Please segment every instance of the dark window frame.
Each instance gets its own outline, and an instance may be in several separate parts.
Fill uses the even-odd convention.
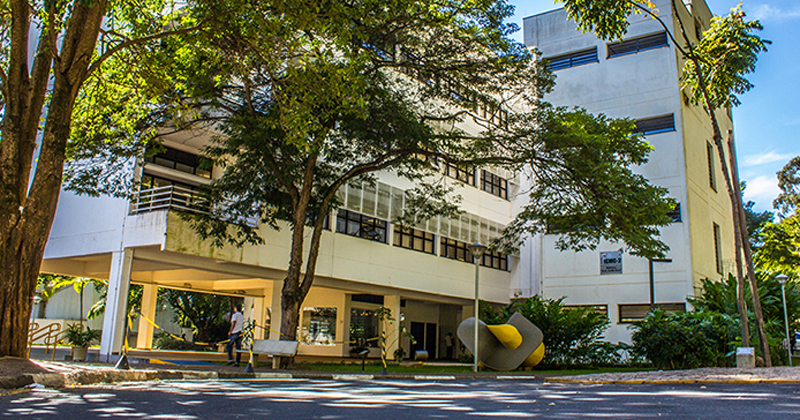
[[[635,122],[635,126],[634,133],[640,133],[644,135],[650,135],[676,131],[675,127],[674,114],[669,114],[660,116],[637,119]]]
[[[474,264],[473,258],[468,248],[468,244],[462,241],[442,236],[440,240],[440,247],[439,256],[441,257]],[[503,271],[509,271],[508,262],[508,256],[496,251],[490,251],[486,250],[481,260],[480,265],[484,267],[496,269]]]
[[[707,149],[706,147],[707,155],[708,166],[709,176],[709,185],[711,189],[715,192],[717,192],[716,169],[714,161],[715,155],[715,147],[709,142],[707,142]]]
[[[645,51],[666,47],[669,45],[666,32],[660,32],[623,40],[619,42],[607,44],[607,58],[614,58],[622,56],[634,54]]]
[[[395,225],[394,230],[393,245],[402,248],[424,253],[428,254],[435,255],[435,251],[436,235],[432,233],[423,230],[411,228],[403,228],[399,225]]]
[[[213,168],[206,169],[203,164],[199,155],[161,145],[164,151],[150,155],[145,158],[145,162],[159,166],[194,175],[207,179],[212,179]]]
[[[484,191],[504,199],[508,201],[508,180],[486,170],[481,170],[481,177],[480,188]]]
[[[599,313],[603,315],[608,318],[608,304],[565,304],[563,307],[567,309],[583,309],[588,308],[594,312]]]
[[[555,71],[579,66],[599,62],[597,45],[594,47],[555,56],[544,58],[546,65],[547,71]]]
[[[686,312],[686,302],[673,302],[671,303],[656,303],[651,306],[649,303],[637,304],[618,304],[618,324],[628,324],[639,321],[644,319],[644,316],[653,308],[659,308],[668,312]],[[636,312],[641,314],[641,316],[635,316],[624,313],[623,308],[637,308]]]
[[[475,179],[475,172],[474,168],[470,170],[461,169],[454,165],[448,162],[444,162],[444,174],[447,176],[472,186],[476,186]]]
[[[723,275],[723,264],[721,234],[720,226],[716,223],[713,223],[713,235],[715,255],[715,260],[716,270],[718,274]]]
[[[388,222],[374,217],[368,216],[355,212],[343,209],[338,210],[336,224],[336,232],[382,243],[387,243],[387,234]],[[354,230],[350,228],[354,225],[358,225],[358,229]]]

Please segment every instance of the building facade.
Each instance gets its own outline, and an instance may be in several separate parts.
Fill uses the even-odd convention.
[[[679,205],[671,214],[674,222],[661,230],[661,239],[671,248],[663,262],[628,255],[623,243],[602,243],[595,251],[561,252],[554,248],[555,235],[542,235],[531,239],[522,250],[521,259],[531,261],[522,277],[533,279],[520,294],[541,294],[548,298],[566,297],[566,304],[593,307],[608,314],[611,325],[605,337],[610,341],[630,341],[628,326],[649,310],[651,300],[670,310],[686,310],[686,298],[699,292],[701,278],[719,279],[734,270],[734,243],[731,206],[720,167],[709,118],[699,106],[692,105],[679,85],[684,59],[660,23],[647,15],[634,15],[629,18],[630,27],[624,39],[610,42],[600,40],[591,33],[583,34],[567,16],[564,8],[525,18],[524,23],[524,43],[540,51],[557,78],[555,90],[544,98],[555,105],[582,107],[595,114],[632,118],[653,148],[648,163],[635,169],[653,184],[667,188]],[[673,11],[670,0],[657,0],[658,15],[677,39],[682,39],[678,18],[684,23],[693,41],[708,27],[712,14],[703,0],[677,2],[677,9]],[[723,134],[732,127],[731,113],[717,112]]]

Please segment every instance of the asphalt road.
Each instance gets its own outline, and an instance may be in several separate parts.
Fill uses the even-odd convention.
[[[0,398],[0,419],[87,419],[106,418],[161,419],[345,419],[506,418],[544,418],[563,419],[586,418],[649,418],[749,420],[800,419],[800,386],[796,384],[609,384],[595,385],[530,382],[525,380],[457,381],[355,381],[345,382],[297,379],[293,380],[206,381],[145,382],[83,387],[64,390],[39,389]]]

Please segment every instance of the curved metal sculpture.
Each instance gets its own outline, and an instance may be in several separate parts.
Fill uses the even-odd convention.
[[[478,320],[479,362],[492,369],[504,371],[513,370],[523,365],[528,366],[534,366],[541,362],[544,355],[543,334],[540,329],[519,313],[514,313],[506,323],[501,325],[487,325],[482,321]],[[474,354],[474,339],[475,317],[466,318],[459,326],[457,332],[458,337],[471,353]]]

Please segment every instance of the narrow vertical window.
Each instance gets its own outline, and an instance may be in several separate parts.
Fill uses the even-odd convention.
[[[713,231],[715,252],[716,264],[716,270],[718,274],[723,274],[723,266],[722,249],[720,227],[715,223],[713,223]]]
[[[707,154],[709,177],[709,184],[713,191],[717,192],[716,177],[715,167],[714,160],[715,156],[714,155],[714,147],[711,143],[707,142]]]

